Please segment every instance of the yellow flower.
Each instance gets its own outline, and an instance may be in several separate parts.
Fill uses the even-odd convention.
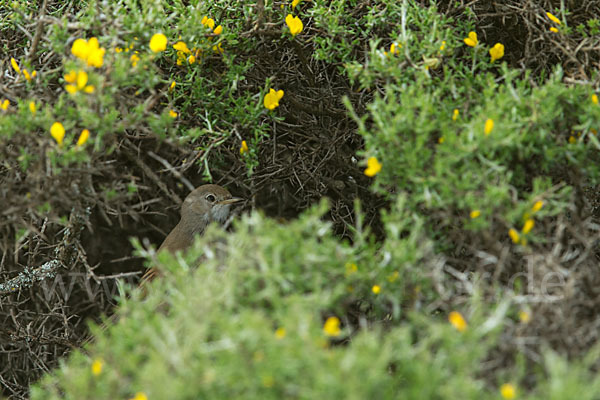
[[[520,239],[520,236],[518,232],[513,228],[511,228],[508,233],[513,243],[518,243]]]
[[[599,102],[598,96],[595,94],[593,94],[591,98],[591,99],[594,104],[598,104]]]
[[[531,316],[529,312],[525,310],[521,310],[519,313],[519,318],[522,323],[526,324],[530,322],[531,318]]]
[[[0,103],[0,109],[3,109],[1,110],[6,111],[8,108],[10,104],[10,102],[7,98]]]
[[[249,151],[248,145],[247,144],[245,140],[243,140],[241,144],[240,150],[240,155],[244,154],[244,153]]]
[[[381,171],[382,167],[382,164],[378,161],[376,157],[370,157],[367,161],[367,167],[364,172],[365,175],[369,177],[373,177],[374,176]]]
[[[169,116],[173,118],[175,118],[179,115],[178,114],[176,111],[172,110],[169,111]]]
[[[535,202],[532,208],[532,211],[535,212],[539,211],[543,206],[543,201],[539,200]]]
[[[192,64],[196,61],[196,57],[194,55],[190,55],[188,59],[188,61],[191,65]]]
[[[223,29],[222,25],[218,25],[214,30],[213,33],[217,35],[220,35],[222,33]]]
[[[485,121],[484,132],[486,136],[490,134],[492,131],[494,127],[494,122],[492,119],[488,119]]]
[[[83,129],[81,133],[77,142],[77,147],[81,146],[87,142],[90,133],[88,129]]]
[[[116,53],[120,53],[124,50],[120,47],[115,47],[115,51]]]
[[[500,43],[496,43],[489,51],[489,53],[491,57],[491,61],[492,63],[501,58],[504,56],[504,45]]]
[[[480,210],[472,210],[470,213],[470,218],[473,219],[478,218],[481,214]]]
[[[13,68],[16,72],[18,74],[22,73],[21,72],[21,71],[16,60],[13,58],[12,57],[10,61]]]
[[[560,31],[555,27],[550,27],[549,30],[554,33],[558,33]]]
[[[500,387],[500,391],[501,395],[504,399],[510,400],[515,398],[516,396],[516,389],[513,385],[509,383],[505,383]]]
[[[292,36],[295,36],[303,30],[303,24],[301,20],[297,17],[295,17],[291,14],[288,14],[285,19],[285,21],[289,29]]]
[[[28,106],[31,113],[34,114],[36,113],[37,109],[36,105],[34,101],[30,101]]]
[[[439,144],[443,144],[445,142],[445,138],[443,136],[439,138],[438,137],[438,142]]]
[[[456,311],[451,311],[448,317],[449,322],[460,332],[462,332],[466,331],[468,325],[464,318],[460,313]]]
[[[101,359],[98,359],[94,360],[91,366],[92,373],[94,376],[98,376],[102,372],[103,366],[103,362]]]
[[[166,50],[167,42],[167,37],[162,33],[157,33],[152,36],[152,37],[150,41],[149,46],[152,52],[157,53]]]
[[[142,392],[137,392],[134,397],[129,400],[148,400],[148,398],[146,394]]]
[[[281,327],[280,327],[276,329],[275,333],[275,337],[280,340],[286,337],[286,332],[285,328]]]
[[[301,0],[293,0],[291,4],[293,10],[294,8],[295,10],[295,7],[299,4]]]
[[[139,62],[140,58],[137,54],[137,50],[135,53],[130,56],[130,60],[132,64],[133,67],[136,67],[138,62]]]
[[[443,51],[444,50],[446,45],[446,41],[442,41],[442,43],[439,49],[441,51]]]
[[[549,12],[546,12],[547,17],[552,21],[557,24],[560,25],[561,23],[561,21],[555,16]]]
[[[275,91],[275,90],[271,88],[268,94],[265,95],[264,100],[264,105],[267,109],[272,110],[279,106],[279,101],[283,96],[285,91],[281,90]]]
[[[173,45],[173,48],[178,51],[185,53],[190,53],[190,51],[185,42],[181,41],[179,41]]]
[[[345,275],[348,276],[356,272],[358,269],[357,265],[354,263],[346,263],[345,268],[346,270]]]
[[[472,47],[473,47],[477,46],[478,42],[478,40],[476,32],[470,31],[467,38],[464,38],[464,43],[469,46]]]
[[[577,139],[573,136],[571,136],[568,138],[568,142],[571,144],[572,144],[576,143]]]
[[[65,130],[63,126],[60,122],[54,122],[50,129],[51,136],[55,139],[59,146],[62,146],[64,137],[65,135]]]
[[[533,219],[530,218],[525,221],[522,231],[524,234],[528,234],[531,231],[535,224]]]
[[[326,321],[323,327],[323,329],[324,333],[328,336],[336,337],[340,335],[341,331],[340,326],[340,320],[336,317],[329,317]]]
[[[372,288],[372,292],[375,294],[379,294],[381,291],[381,287],[378,285],[373,285]]]
[[[458,109],[454,109],[452,117],[452,120],[455,121],[457,120],[459,115],[459,111]]]
[[[100,47],[97,37],[93,37],[87,40],[80,38],[75,40],[73,44],[71,49],[71,53],[81,60],[86,62],[88,66],[93,66],[99,69],[103,64],[103,57],[105,53],[105,49]]]

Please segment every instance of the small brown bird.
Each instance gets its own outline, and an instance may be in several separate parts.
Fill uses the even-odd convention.
[[[231,205],[244,200],[240,198],[233,197],[228,190],[218,185],[209,184],[198,187],[189,194],[184,201],[181,208],[181,219],[174,229],[168,235],[159,248],[158,252],[166,250],[170,252],[183,251],[192,245],[196,235],[201,235],[207,226],[212,222],[225,223],[229,217]],[[141,279],[140,286],[145,296],[147,292],[146,284],[160,275],[160,271],[154,268],[149,268]],[[101,325],[101,329],[105,330],[110,326],[118,321],[118,314],[113,314]],[[81,347],[92,341],[93,337],[89,336],[82,341]]]
[[[181,210],[181,219],[174,229],[168,235],[159,248],[158,252],[166,250],[172,253],[185,250],[192,245],[196,235],[201,235],[207,226],[212,222],[217,222],[223,224],[228,218],[230,213],[231,205],[244,200],[241,198],[233,197],[228,190],[220,186],[212,184],[208,184],[199,187],[194,190],[187,196],[182,205]],[[160,274],[155,268],[151,268],[142,276],[141,285],[150,281]]]

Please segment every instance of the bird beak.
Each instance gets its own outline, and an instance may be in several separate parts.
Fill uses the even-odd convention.
[[[227,199],[219,202],[216,204],[223,205],[232,204],[244,201],[246,199],[234,197],[229,199]]]

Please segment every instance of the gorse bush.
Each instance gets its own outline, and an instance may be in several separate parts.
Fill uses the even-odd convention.
[[[598,219],[598,103],[594,47],[600,39],[592,10],[600,11],[600,3],[591,2],[585,10],[542,0],[526,5],[511,1],[498,5],[407,1],[177,2],[124,2],[48,3],[41,14],[28,2],[12,2],[0,24],[5,49],[6,93],[0,92],[0,131],[4,212],[0,218],[3,252],[0,296],[7,300],[0,335],[7,395],[24,398],[29,384],[48,371],[29,391],[32,398],[329,398],[544,399],[598,398],[596,311]],[[177,220],[176,208],[190,188],[209,181],[225,185],[233,194],[248,197],[254,209],[236,219],[230,232],[214,226],[185,254],[156,254],[154,250]],[[119,292],[116,322],[109,320],[105,330],[92,322],[93,341],[50,368],[87,337],[85,322],[111,311],[111,290]],[[124,281],[152,265],[166,273],[143,291]],[[68,296],[47,296],[59,293],[58,278],[78,276]],[[106,288],[90,299],[90,286]],[[28,36],[21,27],[35,27]]]

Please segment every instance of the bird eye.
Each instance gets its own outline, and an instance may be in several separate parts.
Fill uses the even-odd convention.
[[[213,194],[209,194],[206,196],[206,200],[210,202],[211,203],[215,202],[216,199],[214,195]]]

